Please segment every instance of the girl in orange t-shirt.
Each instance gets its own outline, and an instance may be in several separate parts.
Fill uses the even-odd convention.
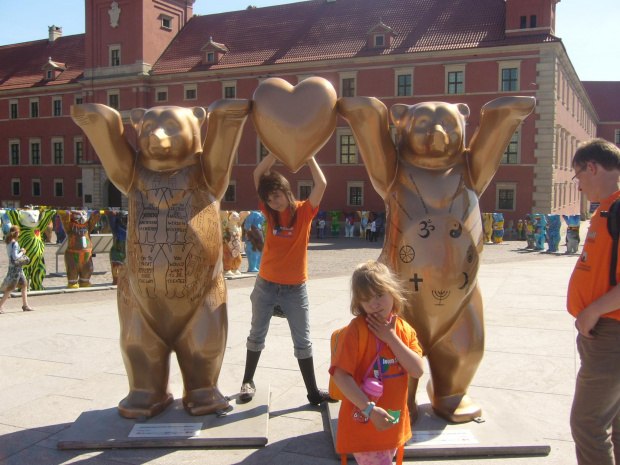
[[[350,324],[344,332],[333,359],[330,372],[344,396],[338,417],[337,450],[340,454],[352,453],[359,465],[379,465],[390,464],[397,449],[405,444],[411,437],[411,431],[407,403],[408,375],[418,378],[423,374],[422,352],[417,340],[415,330],[407,323],[397,316],[407,304],[407,295],[401,282],[384,264],[372,261],[357,266],[353,274],[351,312],[359,319],[364,319],[370,333],[366,339],[366,347],[360,347],[360,330],[367,330],[362,324]],[[383,394],[373,403],[360,386],[367,374],[382,380]],[[372,373],[367,369],[373,364]]]
[[[333,401],[327,391],[317,388],[314,370],[309,323],[309,305],[306,287],[307,275],[307,251],[312,220],[316,213],[326,187],[326,181],[315,159],[311,158],[308,163],[314,182],[314,186],[308,198],[302,202],[296,201],[286,178],[279,173],[270,169],[276,159],[270,152],[254,170],[254,179],[260,201],[260,207],[267,219],[265,242],[258,276],[250,298],[252,303],[252,319],[250,333],[247,339],[247,350],[245,370],[239,397],[241,401],[249,401],[254,396],[256,389],[253,379],[260,355],[264,347],[271,317],[275,314],[284,316],[288,321],[294,345],[294,355],[297,359],[307,391],[309,403],[317,405],[325,401]]]

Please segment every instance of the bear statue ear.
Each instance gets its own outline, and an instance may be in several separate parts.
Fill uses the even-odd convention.
[[[202,107],[192,107],[191,110],[194,116],[199,122],[199,126],[201,126],[205,120],[207,116],[207,111]]]
[[[396,126],[400,126],[400,122],[402,121],[404,113],[405,114],[410,106],[403,104],[396,104],[391,107],[390,112],[391,120]]]
[[[466,121],[468,119],[470,115],[470,111],[468,106],[466,104],[460,103],[456,105],[459,111]]]
[[[135,129],[137,130],[140,122],[147,110],[142,108],[136,108],[131,111],[130,116],[130,120]]]

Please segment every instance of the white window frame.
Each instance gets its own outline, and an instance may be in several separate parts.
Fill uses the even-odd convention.
[[[20,139],[9,139],[9,149],[8,156],[9,154],[8,165],[11,166],[19,166],[21,163],[21,143]],[[13,164],[12,161],[12,146],[15,145],[18,147],[17,153],[18,157],[17,164]]]
[[[109,51],[108,55],[109,61],[109,67],[117,67],[122,65],[122,61],[121,44],[110,44],[108,47]],[[116,65],[113,64],[113,53],[114,51],[118,51],[118,64]]]
[[[515,132],[516,136],[517,134],[517,139],[516,144],[517,142],[516,158],[517,158],[515,163],[502,163],[500,159],[500,164],[503,166],[515,166],[521,164],[521,126],[519,126],[519,127]],[[506,147],[506,151],[508,149],[509,145]],[[512,141],[512,136],[509,142]],[[502,154],[502,158],[503,160],[503,156]],[[505,150],[504,153],[506,152]]]
[[[256,154],[256,156],[257,164],[261,162],[262,161],[261,156],[261,145],[265,147],[265,148],[269,153],[269,151],[266,146],[263,145],[261,140],[260,137],[259,138],[257,134]]]
[[[616,145],[620,145],[620,129],[616,129],[614,132],[615,143]]]
[[[165,30],[172,30],[172,23],[173,17],[168,15],[162,14],[161,17],[161,28]],[[168,23],[168,25],[165,25],[166,20]]]
[[[337,159],[336,164],[342,166],[354,166],[359,165],[359,150],[357,147],[357,142],[354,138],[355,144],[355,163],[342,163],[341,152],[341,136],[353,136],[352,130],[346,126],[341,128],[337,128],[336,133],[336,142],[337,146],[336,149]]]
[[[84,102],[84,95],[82,94],[75,94],[74,97],[74,104],[78,104],[78,99],[81,99],[83,104]]]
[[[221,202],[233,203],[237,201],[236,179],[231,179],[223,196]],[[230,187],[234,187],[234,199],[232,200],[226,200],[226,193]]]
[[[394,85],[394,95],[398,97],[409,97],[414,95],[413,91],[414,81],[414,68],[400,68],[395,70]],[[400,76],[411,76],[411,94],[399,95],[398,92],[399,85],[398,81]]]
[[[343,81],[346,79],[354,79],[354,91],[353,95],[348,97],[356,97],[358,91],[357,70],[352,72],[343,72],[339,73],[339,96],[344,98],[343,91]]]
[[[42,157],[43,159],[42,148],[41,139],[39,138],[30,138],[29,140],[28,138],[29,156],[29,165],[34,166],[41,166],[42,164]],[[33,144],[38,144],[39,146],[39,163],[35,165],[34,163],[33,165],[33,157],[32,148]]]
[[[57,97],[52,97],[52,116],[55,117],[59,117],[63,116],[63,112],[62,97],[60,96],[55,96]],[[56,102],[60,102],[60,114],[58,115],[55,114],[55,108]]]
[[[466,93],[466,64],[456,64],[452,65],[444,65],[445,75],[444,73],[445,86],[444,90],[446,95],[461,95]],[[462,79],[463,92],[457,92],[449,94],[448,89],[449,91],[449,74],[455,72],[462,72],[463,80]]]
[[[41,116],[41,110],[39,102],[39,98],[32,98],[30,99],[29,100],[29,108],[30,118],[40,118]],[[36,102],[37,108],[37,116],[33,116],[32,113],[32,104]]]
[[[377,34],[373,36],[373,43],[374,47],[386,47],[386,45],[385,34]],[[382,43],[380,44],[378,44],[378,39],[380,38],[382,39]]]
[[[57,198],[61,197],[65,197],[64,180],[61,178],[56,178],[55,177],[53,186],[54,192],[54,197],[58,197]],[[62,195],[57,195],[57,186],[59,183],[62,187]]]
[[[52,161],[51,159],[52,165],[59,166],[60,166],[64,165],[66,160],[65,153],[64,139],[61,137],[54,137],[52,138],[51,139],[51,147]],[[62,157],[62,161],[60,164],[56,163],[55,155],[55,149],[54,145],[57,143],[61,143]]]
[[[498,211],[516,211],[517,205],[516,206],[517,198],[517,182],[496,182],[495,203],[495,209]],[[499,198],[500,190],[511,190],[514,192],[513,197],[513,209],[499,209]]]
[[[41,197],[42,195],[42,187],[41,178],[33,178],[31,181],[31,193],[33,197]],[[35,192],[35,188],[34,190],[35,183],[38,183],[39,185],[39,192],[38,196]]]
[[[226,88],[234,88],[235,96],[232,98],[238,98],[237,89],[237,80],[232,80],[234,81],[222,81],[222,98],[227,98],[226,95]]]
[[[359,207],[364,205],[364,195],[365,197],[364,181],[347,181],[347,206],[350,207]],[[351,201],[350,190],[353,187],[360,187],[361,189],[361,204],[357,205],[352,205]]]
[[[298,180],[297,183],[297,199],[301,199],[301,188],[304,187],[310,187],[312,192],[314,184],[312,180]]]
[[[521,74],[520,64],[521,66],[521,60],[515,60],[511,61],[499,61],[498,64],[499,68],[498,79],[498,92],[515,92],[520,91],[521,86],[520,82]],[[503,79],[503,70],[508,69],[517,69],[517,90],[502,90]]]
[[[155,101],[159,103],[162,102],[167,102],[168,100],[168,87],[159,87],[155,89]],[[165,94],[165,98],[160,98],[160,93]]]
[[[78,148],[77,146],[79,142],[81,144],[82,158],[82,162],[84,158],[84,147],[83,140],[81,136],[74,136],[73,143],[74,152],[73,150],[74,158],[74,162],[76,165],[80,164],[78,158]]]
[[[207,51],[205,54],[205,58],[207,63],[215,63],[216,59],[216,55],[214,51]]]
[[[81,179],[77,179],[76,182],[76,196],[80,198],[83,198],[84,193],[83,186],[83,182]],[[81,189],[82,193],[81,197],[79,194]]]
[[[9,119],[17,119],[19,118],[19,103],[17,99],[11,99],[13,100],[9,100]],[[11,112],[12,114],[11,109],[12,105],[15,105],[16,107],[16,114],[15,118],[12,117]]]
[[[115,109],[119,112],[121,107],[120,96],[120,91],[117,89],[112,89],[107,91],[107,103],[111,108],[110,101],[110,97],[115,95],[116,97],[117,95],[118,104],[118,108]]]
[[[185,102],[186,101],[191,101],[196,100],[198,99],[197,88],[197,84],[187,84],[189,85],[184,85],[184,89],[183,93]],[[189,98],[187,94],[188,94],[188,91],[192,91],[193,90],[194,91],[194,95],[196,95],[192,98]]]
[[[12,178],[11,181],[11,196],[14,197],[20,197],[21,195],[21,182],[20,178]],[[16,193],[15,192],[15,187],[17,184],[17,190],[20,192]]]

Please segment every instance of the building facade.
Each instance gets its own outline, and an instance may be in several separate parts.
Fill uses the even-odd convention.
[[[0,145],[0,200],[5,206],[31,204],[96,208],[123,205],[126,201],[109,181],[89,143],[70,118],[69,109],[73,103],[104,103],[121,111],[128,136],[135,144],[135,132],[129,123],[129,113],[132,108],[168,105],[207,107],[220,98],[250,99],[259,82],[269,77],[279,77],[294,85],[313,75],[330,80],[339,96],[374,96],[389,107],[396,103],[413,104],[426,101],[465,103],[471,108],[466,132],[469,140],[477,127],[480,109],[486,102],[502,96],[526,95],[537,97],[536,111],[525,120],[508,146],[500,168],[481,199],[481,211],[504,213],[505,220],[517,220],[529,213],[577,214],[587,208],[572,180],[570,161],[578,143],[607,132],[589,94],[572,66],[561,39],[555,36],[555,0],[310,0],[292,4],[202,16],[193,15],[194,0],[86,0],[86,34],[62,37],[60,27],[50,27],[49,39],[0,47],[0,138],[6,141]],[[320,209],[383,211],[383,201],[374,191],[358,153],[352,133],[344,120],[339,118],[337,131],[316,156],[329,183]],[[255,209],[257,201],[251,173],[266,152],[248,118],[222,208],[229,210]],[[308,167],[287,175],[299,199],[307,196],[312,185]]]

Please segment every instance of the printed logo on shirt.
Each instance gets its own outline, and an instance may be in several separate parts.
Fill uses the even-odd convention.
[[[273,229],[273,235],[280,237],[287,238],[293,238],[293,227],[286,227],[280,226],[279,229]]]
[[[592,232],[588,232],[587,237],[592,239],[596,238],[597,232],[595,231],[590,231]]]
[[[387,359],[383,357],[380,357],[381,369],[381,374],[383,379],[394,378],[399,377],[405,375],[405,372],[401,366],[396,358],[391,359]],[[379,373],[378,368],[376,362],[373,368],[373,374],[375,378],[379,378]]]

